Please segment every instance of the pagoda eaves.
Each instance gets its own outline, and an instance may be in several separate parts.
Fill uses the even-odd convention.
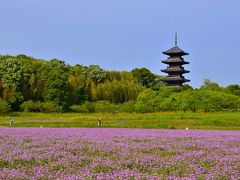
[[[175,42],[175,46],[170,49],[166,51],[163,51],[162,53],[169,56],[167,60],[162,61],[162,63],[166,64],[169,66],[165,69],[160,71],[168,74],[165,78],[160,79],[167,84],[167,86],[181,88],[182,84],[186,82],[189,82],[190,80],[184,78],[183,74],[191,72],[189,71],[184,69],[183,65],[185,64],[189,64],[189,62],[185,61],[184,60],[182,56],[188,55],[190,54],[186,52],[181,49],[177,46],[177,35],[176,33]]]
[[[188,55],[190,54],[186,52],[181,49],[177,46],[174,46],[174,47],[166,51],[161,52],[163,53],[163,54],[171,56],[172,55],[180,55],[181,56]]]

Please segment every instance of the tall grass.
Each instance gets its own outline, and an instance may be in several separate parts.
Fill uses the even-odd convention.
[[[9,126],[9,119],[14,116],[14,127],[78,127],[98,127],[97,124],[98,118],[102,118],[103,123],[101,127],[110,128],[154,128],[177,129],[184,129],[187,127],[190,129],[231,129],[240,130],[240,112],[221,112],[211,113],[173,112],[151,113],[146,114],[128,113],[119,113],[115,114],[107,113],[94,113],[92,114],[78,113],[30,113],[20,112],[22,113],[14,113],[6,115],[1,115],[0,120],[0,126]]]

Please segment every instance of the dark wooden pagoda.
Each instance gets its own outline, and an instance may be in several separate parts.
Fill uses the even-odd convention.
[[[186,82],[189,82],[190,80],[184,78],[183,74],[191,72],[186,70],[185,70],[183,66],[185,64],[189,64],[189,62],[184,61],[183,57],[182,56],[188,55],[190,54],[186,52],[181,49],[177,46],[177,35],[176,33],[175,40],[175,46],[172,48],[166,51],[162,52],[164,54],[169,56],[167,60],[161,61],[164,63],[168,65],[168,66],[166,69],[162,70],[161,71],[168,74],[165,78],[161,79],[161,81],[166,82],[167,86],[179,88],[181,88],[182,84]]]

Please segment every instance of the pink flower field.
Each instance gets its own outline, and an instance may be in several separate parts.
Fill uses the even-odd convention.
[[[200,179],[240,179],[240,131],[207,131],[197,130],[193,131],[181,130],[154,130],[132,129],[93,129],[79,128],[71,129],[9,128],[0,128],[0,179],[105,179]]]

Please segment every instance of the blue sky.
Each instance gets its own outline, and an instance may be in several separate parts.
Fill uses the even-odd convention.
[[[224,86],[231,84],[240,84],[240,0],[234,0],[117,0],[0,0],[0,5],[1,9],[0,14],[0,54],[8,54],[13,55],[20,54],[24,54],[38,58],[49,59],[57,58],[63,60],[72,65],[77,64],[89,65],[92,64],[98,64],[105,69],[110,70],[125,70],[129,71],[136,67],[146,67],[156,74],[163,74],[159,71],[166,66],[160,62],[166,58],[161,52],[170,48],[174,45],[174,34],[176,30],[179,35],[179,47],[191,54],[184,59],[190,62],[185,68],[191,71],[186,77],[191,79],[190,85],[198,88],[206,77]]]

